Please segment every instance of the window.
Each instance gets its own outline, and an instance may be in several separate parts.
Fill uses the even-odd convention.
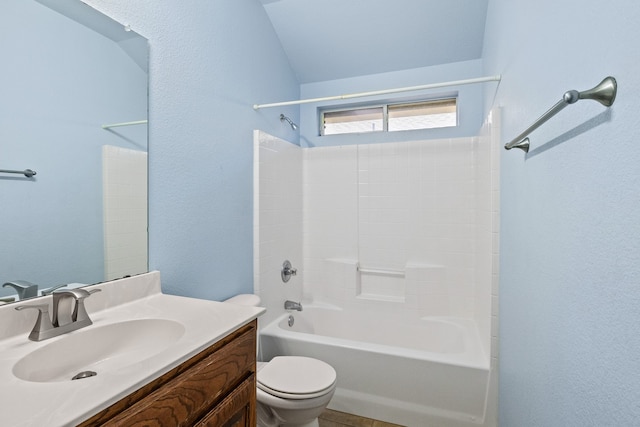
[[[407,103],[387,104],[348,109],[321,111],[321,135],[328,135],[388,131],[388,132],[408,130],[448,127],[457,126],[457,98],[444,99]]]
[[[337,111],[327,111],[323,113],[323,135],[370,132],[383,131],[383,107],[365,108]]]

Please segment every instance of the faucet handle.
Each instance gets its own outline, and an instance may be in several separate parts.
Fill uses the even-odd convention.
[[[76,304],[74,310],[72,314],[72,319],[76,322],[86,322],[89,326],[92,322],[86,310],[84,303],[84,299],[97,292],[101,292],[101,289],[95,289],[88,291],[84,290],[86,294],[76,299]]]
[[[291,277],[297,275],[297,269],[292,267],[291,261],[287,260],[286,259],[283,263],[281,273],[281,277],[284,283],[288,282]]]
[[[26,309],[38,309],[38,316],[35,324],[28,338],[33,341],[40,341],[41,339],[42,333],[54,329],[53,324],[49,315],[49,304],[35,304],[31,305],[24,305],[14,308],[19,311]]]

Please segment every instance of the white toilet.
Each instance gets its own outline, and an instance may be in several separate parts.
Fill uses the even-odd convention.
[[[279,426],[294,427],[318,427],[318,417],[324,410],[333,396],[336,386],[336,373],[333,367],[324,362],[313,358],[294,356],[276,356],[269,362],[258,362],[257,371],[257,399],[258,427],[275,427]],[[261,300],[257,295],[241,294],[224,301],[226,302],[241,305],[259,306]]]

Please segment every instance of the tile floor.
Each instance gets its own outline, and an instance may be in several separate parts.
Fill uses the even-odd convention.
[[[372,419],[357,416],[350,414],[327,409],[319,418],[319,423],[320,427],[403,427],[398,425]]]

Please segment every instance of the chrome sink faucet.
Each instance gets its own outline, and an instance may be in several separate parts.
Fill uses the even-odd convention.
[[[36,322],[28,338],[33,341],[40,341],[55,337],[93,324],[84,305],[84,300],[93,293],[101,291],[97,289],[90,291],[83,289],[64,289],[53,292],[53,317],[51,318],[49,314],[49,303],[18,306],[15,310],[32,309],[38,309],[38,316]],[[73,308],[72,312],[65,314],[60,312],[61,308],[61,301],[67,298],[73,298]]]
[[[302,306],[300,302],[296,302],[288,300],[286,300],[284,304],[284,309],[287,310],[292,310],[301,311],[303,310]]]

